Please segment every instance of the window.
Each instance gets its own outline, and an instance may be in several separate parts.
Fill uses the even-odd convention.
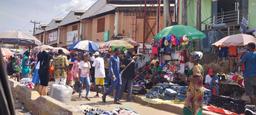
[[[78,26],[77,25],[73,25],[72,27],[72,31],[77,30],[78,30]]]
[[[104,32],[105,30],[105,18],[100,18],[102,19],[98,19],[97,22],[97,32],[99,33],[100,32]]]

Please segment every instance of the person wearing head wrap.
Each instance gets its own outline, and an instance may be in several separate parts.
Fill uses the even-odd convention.
[[[203,53],[198,51],[196,51],[191,54],[192,62],[194,63],[193,70],[192,68],[193,73],[190,79],[189,87],[188,88],[187,92],[187,96],[185,100],[185,105],[183,111],[185,115],[195,115],[202,114],[202,110],[203,94],[204,94],[203,87],[203,68],[201,64],[199,64],[199,62],[202,58],[203,57]]]
[[[28,78],[29,76],[30,71],[29,60],[29,51],[26,51],[23,56],[22,63],[22,78]]]

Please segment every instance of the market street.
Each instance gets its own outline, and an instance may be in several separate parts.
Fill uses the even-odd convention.
[[[256,115],[256,16],[255,12],[256,0],[22,0],[5,0],[0,2],[0,109],[0,115],[112,115],[221,115]]]

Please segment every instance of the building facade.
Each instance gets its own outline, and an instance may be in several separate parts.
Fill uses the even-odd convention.
[[[124,2],[127,4],[119,4],[121,0],[114,2],[117,4],[108,3],[108,0],[97,0],[91,7],[85,11],[71,11],[58,23],[51,21],[43,32],[36,32],[35,36],[46,44],[56,46],[65,47],[79,40],[105,41],[113,39],[119,39],[125,36],[133,39],[139,42],[151,42],[154,36],[157,32],[163,28],[163,7],[162,5],[158,8],[155,2],[150,4],[150,2],[145,6],[140,2],[128,1]],[[171,5],[170,12],[170,20],[175,22],[174,9],[174,5]],[[156,17],[159,12],[159,19]]]

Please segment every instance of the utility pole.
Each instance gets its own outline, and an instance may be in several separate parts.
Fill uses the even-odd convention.
[[[164,0],[164,27],[165,27],[169,26],[170,22],[170,12],[169,14],[170,5],[169,0]]]
[[[36,25],[41,23],[33,20],[32,20],[29,22],[33,24],[33,35],[35,35]]]

